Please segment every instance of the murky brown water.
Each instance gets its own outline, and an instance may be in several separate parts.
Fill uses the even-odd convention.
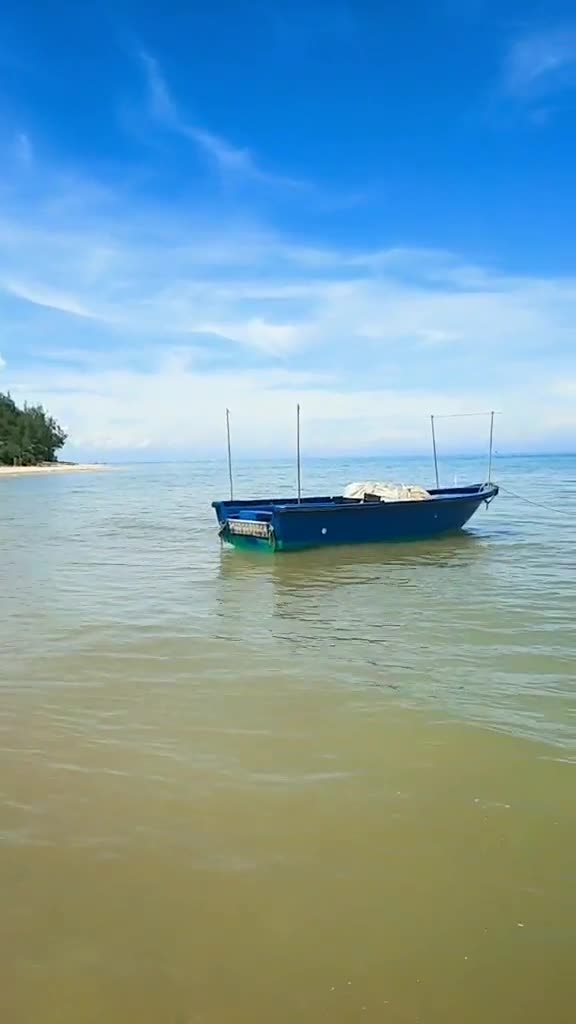
[[[569,1022],[574,1016],[576,790],[573,739],[574,594],[570,567],[554,560],[559,537],[551,538],[546,555],[534,542],[537,520],[516,530],[508,505],[479,522],[473,537],[381,554],[366,552],[262,563],[218,549],[207,512],[195,520],[187,471],[123,471],[112,478],[2,481],[0,664],[0,1019],[7,1024],[189,1024],[353,1022]]]

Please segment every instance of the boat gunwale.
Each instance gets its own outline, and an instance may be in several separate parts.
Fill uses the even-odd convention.
[[[499,486],[491,483],[449,488],[433,489],[428,492],[431,497],[417,501],[411,500],[371,502],[339,495],[327,498],[280,499],[241,499],[214,501],[212,507],[227,513],[226,518],[234,517],[234,512],[244,510],[273,515],[278,514],[294,514],[318,512],[326,513],[340,511],[344,508],[348,510],[372,510],[392,507],[421,506],[427,507],[432,503],[475,501],[490,501],[499,494]]]

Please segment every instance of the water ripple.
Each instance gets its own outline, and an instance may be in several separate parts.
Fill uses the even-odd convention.
[[[260,672],[300,678],[311,688],[320,673],[338,686],[387,692],[408,703],[442,705],[452,713],[496,727],[566,743],[574,741],[575,588],[570,556],[576,541],[576,459],[500,459],[498,477],[514,491],[574,513],[572,518],[527,505],[507,493],[474,520],[469,533],[432,543],[310,552],[275,558],[220,548],[209,505],[212,498],[226,492],[223,466],[208,464],[136,467],[102,475],[2,481],[3,512],[0,521],[0,564],[11,585],[0,592],[1,687],[5,695],[45,694],[65,688],[104,691],[131,706],[135,694],[154,688],[197,688],[203,679],[214,699],[228,685],[236,693]],[[311,491],[336,491],[353,475],[425,479],[427,470],[419,465],[343,464],[318,461],[306,467]],[[289,491],[292,467],[260,465],[240,468],[245,492]],[[95,723],[68,720],[65,726],[80,734],[94,730]],[[455,466],[459,479],[476,475],[473,463]]]

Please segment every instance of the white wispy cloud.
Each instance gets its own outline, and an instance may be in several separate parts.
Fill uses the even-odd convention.
[[[172,95],[158,60],[145,50],[140,50],[139,57],[145,78],[148,96],[149,112],[152,118],[166,129],[187,139],[196,146],[221,174],[228,177],[233,176],[265,185],[283,187],[300,190],[308,187],[306,183],[300,180],[271,172],[263,168],[249,149],[236,146],[226,139],[197,124],[187,116],[183,115]]]
[[[576,399],[576,374],[553,381],[551,388],[552,392],[563,398],[567,397],[569,398]],[[574,415],[576,416],[576,411]]]
[[[266,353],[277,355],[293,352],[307,343],[313,338],[314,326],[308,323],[274,323],[266,320],[261,317],[252,317],[243,321],[221,322],[198,324],[196,328],[196,333],[212,334],[233,340]]]
[[[462,335],[452,331],[441,330],[433,328],[428,328],[415,332],[421,338],[422,344],[428,346],[436,346],[456,343],[462,341]]]
[[[338,349],[357,344],[411,345],[423,348],[481,346],[483,350],[524,351],[550,345],[569,345],[576,320],[576,281],[570,278],[553,280],[511,276],[468,264],[442,253],[401,250],[356,254],[346,251],[312,249],[313,260],[304,246],[293,247],[272,235],[228,236],[216,225],[209,246],[185,244],[189,226],[167,239],[151,218],[144,238],[140,237],[140,218],[125,214],[104,248],[100,233],[103,227],[66,232],[62,226],[57,240],[34,229],[4,231],[4,244],[0,259],[0,285],[7,294],[29,303],[147,338],[218,335],[241,347],[281,357],[304,350]],[[218,263],[218,253],[226,249],[226,261]]]
[[[208,452],[220,450],[222,439],[222,413],[225,406],[232,407],[235,443],[239,450],[269,453],[292,451],[295,402],[302,399],[308,450],[323,451],[337,446],[342,450],[362,450],[384,438],[394,440],[396,447],[408,438],[416,445],[427,437],[427,412],[433,407],[448,412],[466,411],[470,400],[477,409],[486,404],[486,394],[478,390],[459,397],[442,388],[410,388],[396,389],[366,385],[354,392],[315,376],[278,369],[242,370],[227,373],[199,372],[192,367],[184,368],[167,353],[160,357],[152,373],[133,370],[110,371],[104,368],[89,373],[52,368],[43,370],[42,379],[33,371],[23,371],[14,377],[13,392],[44,403],[71,429],[73,446],[105,450],[147,447],[174,451],[175,439],[182,449]]]
[[[31,281],[21,281],[8,278],[0,279],[0,289],[7,294],[35,305],[80,317],[97,320],[104,318],[86,308],[76,297],[54,290],[48,286]]]
[[[519,98],[541,96],[576,87],[576,24],[527,33],[514,40],[507,53],[504,61],[502,81],[505,91],[510,95]]]
[[[329,247],[292,240],[244,212],[238,221],[222,223],[217,212],[181,207],[167,199],[159,206],[137,192],[115,191],[48,164],[37,151],[23,190],[16,172],[6,194],[0,194],[0,313],[2,317],[3,387],[30,401],[43,401],[69,429],[72,443],[94,451],[173,451],[174,438],[195,451],[212,451],[221,445],[221,409],[228,404],[234,410],[236,443],[246,449],[271,451],[291,449],[294,404],[299,399],[305,408],[309,449],[361,451],[374,447],[415,448],[425,445],[429,411],[455,412],[494,406],[503,410],[502,439],[515,446],[532,438],[550,438],[573,414],[573,391],[557,387],[560,374],[573,381],[576,334],[576,279],[513,275],[434,249]]]
[[[167,84],[161,71],[157,60],[145,50],[140,50],[138,55],[144,72],[147,87],[150,112],[152,116],[173,127],[178,124],[179,116],[176,106],[170,94]]]
[[[33,159],[33,146],[29,134],[23,131],[17,132],[14,145],[17,158],[22,165],[26,167],[31,166]]]
[[[144,448],[165,453],[193,452],[211,454],[223,451],[223,408],[232,407],[235,450],[257,454],[281,454],[293,451],[295,402],[302,402],[304,446],[307,453],[347,452],[357,454],[378,449],[380,453],[428,449],[429,412],[460,413],[504,406],[498,429],[500,443],[516,448],[531,442],[545,444],[564,425],[574,423],[573,404],[560,402],[557,392],[534,380],[530,401],[514,387],[497,389],[477,381],[454,391],[447,384],[428,387],[411,382],[407,373],[404,387],[391,387],[377,380],[352,390],[335,380],[277,369],[241,370],[218,373],[181,365],[165,352],[149,372],[133,369],[111,370],[104,367],[77,371],[55,366],[40,373],[32,368],[12,375],[10,385],[14,396],[44,402],[70,430],[72,448],[96,452],[137,452]],[[472,419],[442,421],[440,442],[443,450],[481,449],[485,441],[484,424]]]

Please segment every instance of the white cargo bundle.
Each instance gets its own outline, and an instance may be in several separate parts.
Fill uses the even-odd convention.
[[[420,501],[430,499],[431,495],[428,491],[417,485],[409,485],[372,481],[366,482],[355,482],[347,486],[344,492],[344,497],[364,500],[368,497],[378,497],[381,501],[386,502]]]

